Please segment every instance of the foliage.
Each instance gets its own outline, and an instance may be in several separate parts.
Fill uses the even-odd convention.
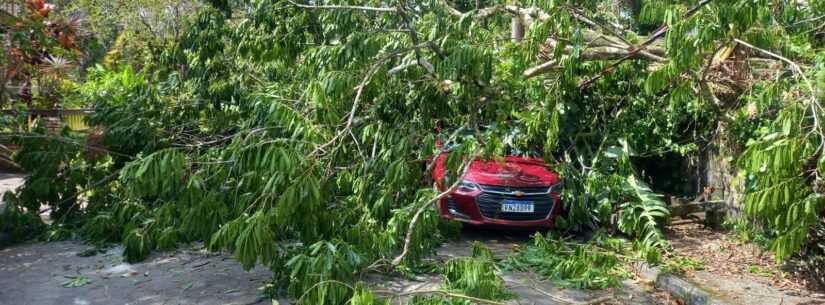
[[[750,242],[758,246],[761,250],[766,251],[770,250],[770,246],[774,238],[775,237],[769,233],[771,233],[757,227],[750,221],[744,218],[739,218],[735,219],[728,219],[726,222],[726,227],[737,234],[739,239],[743,241]]]
[[[375,297],[373,293],[368,289],[364,288],[360,283],[355,289],[352,297],[349,301],[351,305],[384,305],[389,303],[384,300],[379,299]]]
[[[504,299],[509,295],[504,285],[504,281],[495,273],[497,272],[492,255],[489,250],[478,244],[474,244],[473,249],[473,256],[469,258],[459,258],[448,261],[443,268],[444,282],[447,289],[460,291],[468,296],[492,300]]]
[[[84,149],[85,137],[64,129],[59,136],[45,136],[42,129],[36,129],[32,134],[21,134],[13,139],[21,148],[12,158],[24,170],[29,173],[17,195],[20,199],[17,203],[29,211],[40,211],[42,205],[50,208],[52,217],[60,221],[71,221],[83,212],[78,206],[78,201],[86,199],[91,207],[105,198],[108,191],[104,188],[100,188],[84,197],[79,197],[81,191],[95,185],[101,180],[105,180],[108,170],[104,160],[93,161],[86,158],[89,151]]]
[[[90,278],[83,276],[79,275],[77,276],[66,276],[64,277],[68,279],[62,283],[62,286],[68,288],[75,288],[84,286],[89,284],[92,282]]]
[[[6,204],[0,212],[0,233],[8,234],[10,240],[2,242],[3,244],[20,242],[40,236],[45,230],[45,225],[36,211],[27,210],[16,204]],[[1,196],[6,202],[13,202],[18,200],[13,193],[7,192]]]
[[[76,19],[63,18],[54,13],[55,6],[42,0],[29,0],[25,1],[12,1],[10,7],[20,6],[22,11],[15,15],[5,11],[0,11],[0,32],[3,36],[4,51],[0,58],[0,108],[7,109],[19,102],[31,107],[36,105],[50,108],[57,105],[74,69],[72,59],[78,57],[79,24]]]
[[[138,66],[151,65],[161,54],[167,45],[174,42],[186,29],[186,16],[188,12],[196,11],[201,5],[196,1],[145,0],[119,1],[76,0],[65,3],[65,7],[58,7],[60,14],[68,16],[83,16],[83,28],[89,34],[84,37],[86,42],[82,51],[86,55],[83,63],[83,67],[91,67],[97,64],[116,66],[121,65],[133,65]]]
[[[291,270],[288,291],[289,296],[306,304],[341,304],[352,298],[353,290],[341,283],[348,283],[353,282],[355,273],[365,262],[361,256],[352,250],[350,246],[341,242],[331,242],[321,241],[309,246],[306,253],[293,256],[285,266]]]
[[[774,95],[765,97],[767,99],[785,99],[786,106],[779,111],[774,119],[761,130],[760,136],[750,142],[740,158],[739,165],[745,175],[746,194],[744,202],[745,212],[774,233],[776,237],[771,246],[779,260],[784,259],[794,254],[805,244],[811,227],[817,222],[825,208],[825,198],[823,194],[821,174],[825,168],[825,160],[822,153],[823,146],[822,129],[818,122],[823,116],[816,101],[819,97],[805,97],[815,93],[802,91],[803,87],[795,88],[786,83],[780,83],[776,86],[786,86],[781,96],[778,91],[772,91]],[[787,99],[794,98],[794,94],[809,99],[808,102],[792,102]],[[821,78],[820,83],[825,80],[825,72],[819,72]],[[820,57],[819,70],[824,68],[822,61],[825,57]],[[813,125],[813,130],[806,128]]]
[[[662,246],[665,241],[660,229],[670,216],[669,208],[661,199],[661,195],[655,193],[643,182],[638,180],[635,175],[631,174],[627,176],[627,183],[623,185],[623,191],[630,193],[634,200],[624,203],[619,207],[620,211],[618,215],[618,228],[624,232],[640,238],[643,242],[650,246]],[[629,166],[629,161],[625,160],[619,160],[620,166]],[[628,149],[626,145],[621,158],[627,158],[628,154]]]
[[[807,279],[810,288],[819,289],[825,287],[825,275],[823,267],[825,267],[825,238],[825,224],[821,221],[811,228],[809,238],[802,251],[789,260],[789,265],[792,271]]]
[[[668,221],[670,214],[667,204],[662,201],[660,195],[651,190],[649,186],[638,178],[630,159],[633,153],[626,141],[620,140],[621,146],[609,146],[592,161],[595,169],[582,174],[569,168],[565,168],[565,185],[571,186],[564,190],[563,197],[564,201],[569,208],[563,224],[572,229],[592,228],[609,223],[614,212],[617,216],[616,225],[619,230],[641,240],[637,244],[642,252],[651,254],[651,256],[645,255],[648,261],[657,262],[656,252],[667,246],[660,228]]]
[[[747,272],[756,275],[769,277],[773,276],[773,272],[769,269],[758,265],[749,265],[746,269]]]
[[[668,259],[662,266],[661,271],[663,272],[677,274],[683,274],[687,272],[702,270],[704,269],[704,261],[694,259],[689,257],[681,256],[676,256]]]
[[[507,267],[519,270],[530,267],[541,276],[554,281],[563,286],[570,287],[592,289],[602,289],[621,286],[621,280],[627,276],[627,272],[623,269],[621,260],[618,255],[623,255],[627,252],[625,242],[621,240],[607,237],[603,233],[599,233],[590,241],[586,243],[578,243],[548,235],[536,234],[532,244],[524,248],[518,256],[512,257],[504,263]]]
[[[84,104],[93,106],[96,111],[87,118],[89,124],[105,129],[102,144],[109,150],[117,153],[111,155],[119,167],[133,156],[141,152],[152,152],[163,147],[156,121],[162,117],[171,114],[165,113],[163,104],[159,99],[156,87],[148,83],[144,74],[135,72],[129,67],[117,72],[107,70],[101,66],[97,66],[89,71],[88,80],[79,89],[78,97]]]

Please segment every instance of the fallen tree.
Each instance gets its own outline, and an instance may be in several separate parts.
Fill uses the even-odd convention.
[[[354,295],[353,284],[363,272],[414,269],[441,241],[455,232],[456,224],[443,222],[430,207],[445,194],[432,191],[427,160],[437,153],[435,126],[463,127],[478,131],[451,151],[447,163],[455,186],[468,160],[501,158],[506,146],[538,150],[565,178],[564,202],[570,208],[561,229],[607,226],[613,218],[621,232],[636,239],[634,246],[645,260],[658,261],[667,247],[660,230],[670,212],[633,158],[675,153],[690,159],[714,142],[720,121],[732,125],[738,143],[752,142],[739,161],[748,183],[752,218],[781,235],[775,247],[792,254],[805,242],[803,233],[822,210],[817,190],[822,157],[820,90],[823,58],[812,54],[821,47],[809,23],[794,24],[825,13],[825,7],[786,4],[780,16],[768,2],[704,0],[690,5],[646,1],[640,12],[603,1],[525,5],[489,5],[483,2],[439,1],[420,3],[369,1],[260,1],[239,4],[218,0],[198,11],[178,38],[136,66],[100,66],[91,70],[75,97],[96,109],[88,123],[107,131],[102,136],[107,155],[87,158],[83,141],[68,133],[55,137],[14,137],[24,149],[14,159],[31,174],[19,195],[21,211],[35,212],[42,203],[51,206],[56,221],[45,234],[55,240],[76,234],[93,244],[123,242],[125,259],[135,261],[185,242],[204,240],[212,251],[231,251],[245,267],[264,264],[275,270],[274,286],[309,304],[346,304]],[[777,191],[775,177],[784,177],[792,187]],[[795,209],[783,209],[798,199],[808,204]],[[495,123],[502,128],[480,131],[481,126]],[[788,220],[778,225],[770,221],[778,216]],[[800,196],[783,200],[781,194]],[[521,137],[507,136],[514,129]]]

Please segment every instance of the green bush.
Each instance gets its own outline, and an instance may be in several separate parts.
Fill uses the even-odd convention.
[[[39,210],[30,211],[20,206],[18,198],[11,192],[7,192],[1,196],[5,202],[1,204],[0,215],[0,234],[7,234],[7,242],[0,241],[0,247],[10,244],[20,242],[41,236],[46,230],[47,226],[42,220],[39,214]]]

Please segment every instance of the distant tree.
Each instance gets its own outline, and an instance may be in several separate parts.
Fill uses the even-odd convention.
[[[0,12],[0,31],[3,35],[4,54],[0,63],[0,108],[10,107],[13,102],[20,102],[29,107],[52,107],[59,103],[61,81],[72,73],[74,62],[80,55],[80,50],[77,44],[79,33],[79,23],[77,19],[71,19],[55,16],[53,5],[41,0],[28,0],[21,4],[23,9],[18,12]]]

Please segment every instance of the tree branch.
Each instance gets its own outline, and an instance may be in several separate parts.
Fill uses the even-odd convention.
[[[446,9],[448,13],[455,16],[459,16],[459,17],[464,15],[464,13],[463,13],[449,5],[445,0],[438,0],[439,4]]]
[[[659,29],[640,45],[632,50],[625,56],[607,67],[594,77],[589,79],[581,84],[580,83],[579,89],[584,89],[607,74],[611,72],[623,62],[634,57],[638,53],[645,49],[658,39],[665,35],[669,29],[667,25],[663,25]],[[689,18],[696,14],[699,10],[712,1],[713,0],[702,0],[702,1],[686,13],[682,18],[683,19]]]
[[[412,22],[406,12],[403,6],[402,7],[400,3],[398,9],[399,14],[404,22],[404,24],[407,29],[411,39],[414,45],[420,45],[419,40],[417,32],[412,24]],[[416,62],[427,70],[428,73],[434,73],[434,66],[425,58],[423,56],[419,48],[415,48],[414,50],[416,58]]]
[[[542,64],[529,68],[523,72],[523,76],[528,79],[533,77],[550,71],[557,66],[557,62],[554,60],[550,60]]]
[[[353,121],[361,99],[362,95],[364,89],[371,79],[374,74],[378,71],[379,67],[383,64],[386,59],[382,59],[372,65],[362,80],[356,88],[356,94],[344,128],[339,131],[331,140],[315,149],[312,154],[313,155],[323,150],[327,147],[333,144],[340,138],[345,135],[351,129]]]
[[[464,164],[464,168],[460,177],[445,191],[439,194],[423,205],[417,210],[409,224],[402,252],[398,256],[393,259],[392,264],[394,266],[400,265],[404,258],[408,255],[411,245],[414,229],[424,211],[432,205],[456,190],[460,183],[466,176],[470,168],[472,163],[478,155],[479,151],[477,149]],[[433,159],[433,163],[437,162]]]
[[[405,49],[394,51],[379,59],[370,68],[358,86],[355,87],[356,91],[356,95],[353,102],[353,105],[347,117],[347,120],[344,128],[339,131],[331,140],[317,147],[310,155],[316,155],[320,152],[325,151],[326,148],[336,143],[341,138],[347,134],[352,127],[354,120],[360,101],[361,101],[364,88],[368,85],[372,77],[385,62],[408,51],[417,49],[428,45],[429,41]]]
[[[396,293],[396,292],[385,290],[373,290],[378,294],[392,295],[398,297],[408,296],[413,295],[440,295],[445,297],[462,299],[470,301],[477,304],[496,305],[506,305],[506,303],[485,299],[470,296],[456,293],[445,290],[435,289],[431,289],[427,290],[420,290]]]
[[[818,151],[825,149],[825,133],[819,120],[818,114],[823,112],[822,106],[817,101],[817,91],[798,64],[785,57],[767,50],[757,47],[735,37],[734,41],[747,47],[782,61],[790,65],[797,74],[802,78],[809,90],[811,95],[811,108],[814,124],[812,132],[816,132],[820,138],[820,145],[817,150]]]
[[[301,8],[314,9],[321,9],[334,10],[338,9],[351,10],[367,11],[384,12],[394,12],[398,11],[394,8],[386,7],[373,7],[363,6],[341,5],[314,5],[300,4],[290,0],[288,2],[296,6]]]

